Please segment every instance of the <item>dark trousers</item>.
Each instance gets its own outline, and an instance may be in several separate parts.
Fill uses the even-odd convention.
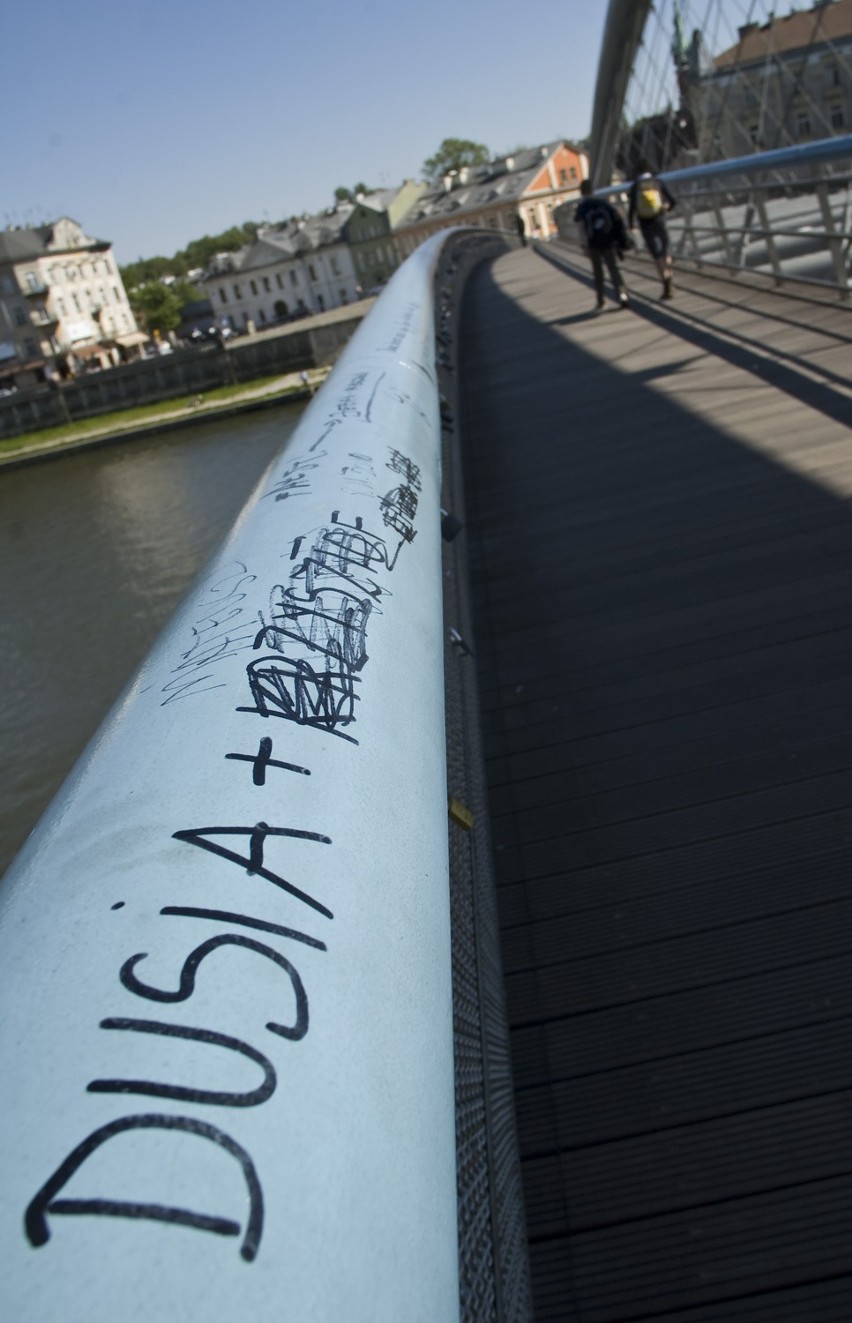
[[[605,262],[617,297],[622,291],[624,286],[617,260],[615,247],[611,246],[603,249],[590,249],[589,255],[591,260],[598,303],[604,302],[604,275],[603,266]]]

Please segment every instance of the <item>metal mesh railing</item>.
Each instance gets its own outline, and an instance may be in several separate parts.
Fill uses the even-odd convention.
[[[466,537],[463,527],[444,543],[445,656],[448,793],[451,804],[450,857],[453,969],[461,1314],[463,1323],[525,1323],[532,1319],[532,1301],[514,1113],[514,1106],[481,737],[479,707],[467,582]],[[475,265],[507,247],[492,235],[470,234],[449,241],[438,273],[438,367],[442,398],[444,503],[449,513],[444,526],[451,535],[463,520],[464,501],[455,392],[456,325],[464,282]]]

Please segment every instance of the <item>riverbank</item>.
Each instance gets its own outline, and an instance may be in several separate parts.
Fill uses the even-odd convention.
[[[232,386],[221,387],[189,398],[153,404],[34,433],[28,433],[0,441],[0,468],[16,467],[80,450],[148,436],[160,432],[193,426],[199,423],[292,402],[308,401],[332,369],[323,367],[309,370],[307,385],[300,373],[289,373]]]

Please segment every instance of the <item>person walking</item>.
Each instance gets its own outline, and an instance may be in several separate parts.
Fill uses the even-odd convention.
[[[630,187],[628,213],[628,224],[632,232],[638,219],[644,243],[654,262],[662,282],[664,300],[673,297],[673,262],[670,251],[669,238],[665,214],[675,206],[675,199],[665,185],[644,166]]]
[[[595,313],[600,313],[604,306],[604,263],[608,270],[619,306],[623,308],[629,306],[629,299],[618,264],[617,255],[623,255],[628,246],[628,239],[623,219],[619,211],[603,198],[594,197],[591,179],[584,179],[580,186],[581,200],[575,211],[574,216],[582,251],[591,260],[596,292]]]

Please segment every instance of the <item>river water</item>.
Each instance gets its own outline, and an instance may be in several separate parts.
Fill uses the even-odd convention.
[[[265,468],[283,447],[299,419],[302,406],[288,405],[140,440],[133,440],[0,472],[0,876],[200,570],[223,539]]]

